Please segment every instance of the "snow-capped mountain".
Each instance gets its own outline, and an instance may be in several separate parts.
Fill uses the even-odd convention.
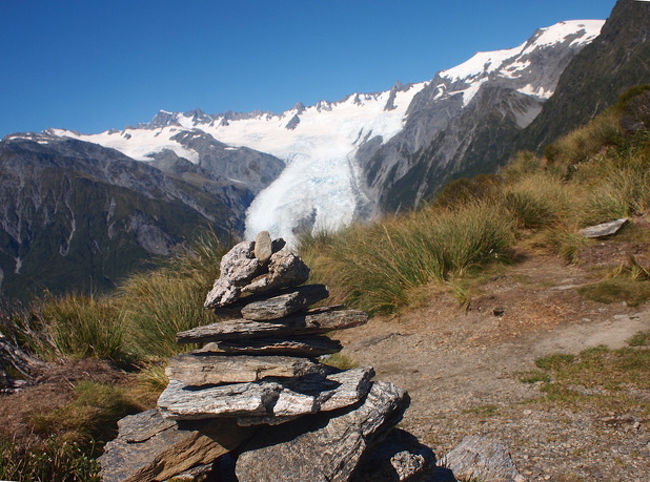
[[[185,160],[230,182],[250,184],[256,196],[246,213],[246,236],[251,237],[262,228],[291,241],[299,229],[335,229],[359,217],[366,219],[384,210],[392,210],[415,204],[429,195],[454,173],[464,172],[468,164],[477,163],[471,154],[485,136],[484,128],[490,128],[489,138],[526,127],[540,111],[542,103],[552,95],[561,73],[573,56],[599,34],[603,20],[565,21],[537,31],[529,40],[514,48],[492,52],[481,52],[459,66],[439,72],[431,81],[405,85],[397,84],[390,90],[371,94],[355,93],[338,102],[322,101],[307,107],[300,104],[281,114],[255,112],[248,114],[227,113],[210,116],[198,110],[186,113],[160,111],[150,123],[96,134],[83,134],[60,129],[49,130],[50,135],[73,138],[115,149],[132,158],[168,168],[170,163]],[[412,192],[405,196],[406,184]]]

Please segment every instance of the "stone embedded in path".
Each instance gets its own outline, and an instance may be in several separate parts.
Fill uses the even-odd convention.
[[[255,256],[262,264],[266,264],[270,258],[273,253],[272,248],[272,241],[270,235],[268,231],[261,231],[256,237],[254,251]]]
[[[158,407],[164,418],[183,420],[193,420],[226,417],[245,418],[248,426],[256,419],[261,423],[267,423],[266,417],[276,418],[281,422],[298,416],[339,409],[355,403],[362,399],[368,392],[374,372],[371,368],[360,368],[324,376],[310,376],[299,379],[280,380],[276,379],[257,382],[222,385],[214,387],[196,388],[188,387],[181,382],[172,379],[158,401]]]
[[[307,313],[269,322],[262,322],[247,320],[234,320],[219,322],[194,328],[177,334],[177,342],[180,344],[226,340],[267,337],[268,336],[275,337],[287,335],[322,334],[330,331],[358,326],[367,322],[368,317],[366,313],[355,310],[341,310],[329,308],[313,309]]]
[[[192,353],[177,356],[171,359],[165,371],[168,378],[178,380],[189,386],[199,386],[232,383],[253,382],[269,377],[299,377],[316,373],[324,374],[324,366],[307,358],[283,356],[255,356],[243,355],[233,356],[205,353]]]
[[[208,423],[178,423],[172,420],[163,419],[157,410],[149,410],[139,414],[125,417],[118,422],[119,434],[117,438],[106,444],[103,455],[99,459],[102,469],[101,475],[104,482],[129,482],[159,480],[165,480],[196,466],[211,463],[217,458],[235,448],[250,436],[251,431],[236,427],[232,420],[215,420]]]
[[[284,355],[305,356],[314,357],[323,355],[336,353],[342,350],[342,346],[340,342],[323,336],[279,338],[272,338],[254,339],[246,341],[230,341],[210,342],[203,347],[195,351],[195,353],[218,353],[237,354],[260,355]]]
[[[272,253],[267,263],[255,257],[255,242],[246,241],[237,244],[221,258],[220,275],[207,295],[204,305],[205,309],[220,308],[234,303],[246,293],[257,293],[297,286],[305,282],[309,275],[309,269],[297,255],[285,250],[280,250]],[[271,251],[281,245],[284,241],[278,239],[272,243]]]
[[[388,382],[375,382],[361,405],[337,415],[319,415],[270,429],[260,433],[245,446],[236,463],[236,476],[240,482],[289,481],[346,481],[350,479],[362,456],[373,443],[400,421],[403,414],[409,403],[409,398],[406,392]]]
[[[623,218],[582,229],[580,232],[584,237],[591,238],[597,238],[606,237],[615,234],[628,222],[628,218]]]
[[[304,311],[311,305],[330,296],[326,285],[316,284],[303,286],[298,288],[294,291],[263,300],[253,302],[245,306],[241,310],[241,315],[246,319],[261,321],[279,319],[300,311]]]
[[[460,444],[445,456],[442,461],[445,466],[452,471],[455,478],[463,480],[491,480],[505,482],[525,482],[525,478],[519,473],[506,448],[503,444],[496,440],[485,437],[473,436],[466,436]]]

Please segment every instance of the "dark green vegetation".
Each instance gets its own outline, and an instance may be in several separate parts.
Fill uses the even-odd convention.
[[[544,158],[529,152],[521,152],[496,175],[484,175],[468,180],[458,180],[447,185],[435,202],[417,211],[365,225],[353,226],[337,233],[303,236],[300,249],[313,271],[314,279],[332,286],[338,299],[369,312],[392,312],[409,304],[418,287],[434,282],[451,285],[462,299],[461,285],[456,280],[490,264],[510,262],[515,244],[551,251],[573,262],[581,249],[591,244],[577,232],[582,227],[622,217],[647,215],[650,205],[650,127],[647,111],[650,107],[650,89],[638,88],[621,97],[620,102],[600,115],[589,124],[550,145]],[[600,285],[620,288],[612,297],[635,305],[648,298],[647,269],[632,260],[630,266],[608,276]],[[600,289],[585,287],[582,293],[593,298]]]
[[[627,342],[630,346],[613,351],[603,346],[586,349],[576,356],[568,354],[554,354],[536,360],[536,364],[539,369],[524,375],[520,381],[528,383],[543,382],[541,389],[543,394],[539,402],[548,405],[563,405],[571,408],[586,407],[618,411],[641,410],[643,416],[650,414],[650,407],[640,399],[633,396],[634,389],[645,390],[650,389],[650,351],[648,345],[648,333],[640,333]]]

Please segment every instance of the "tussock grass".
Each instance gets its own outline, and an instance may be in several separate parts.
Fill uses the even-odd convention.
[[[558,178],[543,172],[537,172],[516,180],[507,187],[504,194],[505,207],[510,211],[517,221],[520,228],[535,229],[558,225],[561,221],[566,222],[571,212],[572,201],[577,195],[574,189],[570,189]]]
[[[143,409],[143,405],[129,395],[124,388],[88,381],[82,381],[74,389],[75,399],[62,407],[48,413],[37,413],[32,415],[30,423],[36,433],[65,433],[66,439],[75,441],[79,443],[85,443],[91,440],[108,441],[115,437],[117,433],[117,420],[127,415],[137,413]]]
[[[120,361],[126,357],[123,347],[124,325],[124,313],[119,306],[107,298],[98,298],[93,296],[67,295],[61,298],[48,300],[41,306],[41,314],[46,326],[46,330],[57,355],[78,358],[89,358],[108,359]]]
[[[486,203],[477,203],[456,209],[445,208],[441,209],[428,208],[405,216],[391,218],[365,226],[355,226],[334,234],[323,236],[312,244],[301,244],[299,249],[308,261],[312,261],[315,270],[322,267],[318,279],[332,286],[342,286],[344,290],[344,301],[372,313],[389,312],[408,304],[410,290],[434,280],[445,281],[452,274],[461,274],[475,265],[497,260],[508,260],[513,239],[512,223],[496,206]],[[323,239],[327,239],[327,245],[323,246]]]
[[[603,280],[581,287],[578,291],[581,295],[594,301],[605,303],[609,303],[625,301],[628,306],[636,306],[650,299],[650,267],[641,266],[634,257],[630,256],[628,261],[609,271]]]
[[[564,176],[570,177],[575,165],[585,161],[608,146],[618,143],[623,133],[619,123],[620,111],[614,108],[609,108],[587,125],[572,132],[546,147],[544,154],[546,158],[550,163],[551,168],[554,173]]]
[[[192,346],[181,346],[176,343],[175,336],[176,332],[215,322],[216,318],[213,312],[202,308],[206,294],[219,274],[219,265],[221,258],[228,248],[212,233],[207,233],[198,239],[186,252],[170,261],[168,265],[156,271],[132,275],[118,290],[118,298],[124,309],[129,347],[142,356],[168,357],[184,350],[190,350]]]

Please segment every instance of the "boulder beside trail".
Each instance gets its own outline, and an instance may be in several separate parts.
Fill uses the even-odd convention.
[[[622,218],[616,220],[585,228],[580,230],[580,234],[587,238],[601,238],[613,235],[617,233],[628,221],[628,218]]]

